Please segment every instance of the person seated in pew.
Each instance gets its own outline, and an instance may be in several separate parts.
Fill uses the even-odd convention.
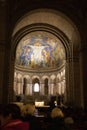
[[[0,124],[1,122],[0,126],[0,130],[30,130],[29,126],[30,126],[29,122],[23,122],[21,119],[21,111],[19,106],[15,104],[6,104],[8,105],[4,105],[0,106]]]

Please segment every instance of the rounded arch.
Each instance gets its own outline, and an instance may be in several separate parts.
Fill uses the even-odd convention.
[[[79,42],[80,44],[80,35],[77,28],[73,22],[65,15],[59,11],[54,10],[50,9],[36,9],[32,11],[31,11],[21,18],[20,18],[19,22],[18,20],[13,31],[12,37],[13,36],[22,28],[35,23],[46,23],[50,25],[52,25],[58,28],[63,32],[64,32],[69,39],[74,43],[77,45]]]
[[[32,82],[33,84],[38,83],[38,85],[40,81],[38,81],[40,80],[36,77],[32,79]]]
[[[28,75],[24,74],[23,77],[23,79],[26,79],[26,83],[30,83],[30,76],[27,74]]]
[[[40,80],[40,77],[36,75],[35,75],[33,77],[32,75],[32,80],[33,82],[36,78],[36,81]]]
[[[66,56],[68,61],[66,65],[67,70],[68,70],[66,74],[71,77],[66,79],[69,81],[68,86],[71,85],[71,86],[70,90],[74,90],[72,86],[72,85],[75,86],[72,83],[74,79],[72,81],[73,75],[73,65],[72,60],[73,62],[73,57],[74,53],[76,55],[80,45],[80,35],[77,28],[71,20],[66,16],[62,13],[58,11],[46,9],[38,9],[40,10],[35,10],[30,12],[24,16],[17,22],[13,31],[12,37],[11,56],[13,56],[14,54],[14,59],[15,61],[15,53],[16,47],[21,38],[28,33],[33,31],[40,30],[44,31],[48,31],[58,37],[62,42],[65,48],[66,52]],[[70,80],[72,80],[71,84],[70,81]],[[13,66],[11,67],[14,67],[14,63]],[[69,96],[68,99],[70,99]],[[36,77],[31,77],[34,78]],[[74,94],[74,91],[73,92]]]
[[[49,81],[49,76],[45,75],[42,77],[42,79],[43,83],[45,79],[48,79]]]
[[[32,32],[36,32],[41,31],[41,32],[50,33],[48,34],[52,35],[59,40],[59,41],[62,45],[65,51],[65,54],[66,60],[67,58],[72,56],[72,46],[71,42],[68,37],[63,33],[65,32],[63,32],[57,28],[55,26],[44,23],[45,24],[41,23],[36,23],[38,24],[34,23],[36,24],[32,24],[25,27],[18,31],[14,36],[13,38],[12,36],[12,46],[11,53],[14,58],[15,58],[16,54],[16,51],[18,43],[20,42],[22,38],[26,36],[28,33],[28,35],[32,33]]]
[[[52,33],[58,37],[62,42],[65,48],[66,52],[66,59],[70,59],[72,58],[74,54],[78,57],[77,53],[77,49],[79,49],[80,45],[80,35],[78,29],[73,22],[74,21],[72,21],[64,14],[59,11],[54,10],[50,9],[36,9],[32,11],[31,11],[26,14],[21,18],[18,20],[16,24],[14,30],[13,28],[12,39],[12,47],[11,51],[12,53],[11,54],[15,56],[15,53],[16,47],[20,39],[25,35],[30,32],[38,30],[45,31],[50,31],[48,32]]]
[[[32,84],[33,94],[37,97],[40,91],[40,80],[38,76],[33,76],[32,80]]]
[[[50,78],[51,81],[54,82],[55,82],[56,76],[57,75],[51,75]]]

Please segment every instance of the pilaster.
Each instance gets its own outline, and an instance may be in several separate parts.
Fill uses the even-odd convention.
[[[5,73],[4,72],[4,67],[5,53],[5,47],[2,40],[1,42],[0,40],[0,102],[4,102],[2,101],[3,99],[3,78]]]

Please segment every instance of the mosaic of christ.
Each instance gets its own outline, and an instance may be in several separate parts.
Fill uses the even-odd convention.
[[[65,57],[65,50],[62,44],[56,37],[51,34],[46,32],[42,32],[38,31],[38,32],[31,33],[26,35],[25,37],[21,39],[17,47],[16,52],[16,65],[22,66],[26,68],[27,68],[27,67],[31,69],[44,69],[42,68],[47,69],[54,68],[60,65],[64,61]]]

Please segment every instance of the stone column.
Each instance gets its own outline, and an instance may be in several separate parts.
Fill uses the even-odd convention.
[[[30,86],[28,82],[26,85],[26,88],[25,95],[30,95]]]
[[[73,60],[70,58],[68,58],[66,62],[66,86],[67,84],[66,88],[67,98],[66,96],[67,100],[67,103],[71,105],[72,104],[74,103],[74,98],[73,100],[74,96],[74,89],[73,91],[74,87],[73,74],[73,70],[74,72],[73,67]]]
[[[33,89],[32,86],[33,88],[32,83],[32,78],[30,81],[29,87],[30,85],[30,93],[31,97],[33,93]]]
[[[53,94],[54,90],[54,84],[52,82],[50,85],[50,95],[53,95],[54,93]]]
[[[64,78],[63,82],[64,80],[64,103],[68,102],[67,101],[67,97],[66,99],[67,96],[66,89],[66,80]]]
[[[58,94],[61,95],[62,93],[61,86],[61,82],[59,82],[58,85]]]
[[[21,85],[20,94],[23,94],[23,81],[21,81]]]
[[[20,95],[21,93],[21,82],[19,80],[17,83],[17,95]]]
[[[9,29],[8,20],[7,14],[8,16],[8,10],[7,6],[6,1],[0,1],[0,103],[6,104],[8,101],[8,93],[9,89],[8,91],[9,83],[9,76],[10,62],[9,63],[10,59],[10,45],[12,45],[8,42],[9,40],[8,33],[9,35],[8,30],[9,30],[8,27]]]
[[[9,63],[10,61],[9,70],[9,74],[8,78],[9,76],[8,84],[9,82],[8,89],[8,102],[13,102],[15,99],[15,94],[13,88],[14,83],[13,85],[14,81],[14,71],[15,67],[14,69],[15,61],[15,59],[14,54],[13,56],[10,52],[9,57],[9,61],[10,59]]]
[[[83,33],[81,35],[82,39],[81,42],[82,40],[80,51],[80,75],[81,73],[80,82],[81,96],[81,104],[87,111],[87,13],[84,9],[84,20],[82,26],[83,24],[83,30],[81,32]]]
[[[78,82],[80,82],[81,96],[81,103],[82,107],[87,109],[87,47],[86,46],[84,47],[80,50],[80,72],[81,76],[80,77],[80,81]]]
[[[81,104],[81,95],[80,82],[80,68],[78,55],[76,58],[76,55],[73,59],[73,80],[74,78],[73,83],[73,89],[74,87],[73,91],[74,95],[73,101],[74,99],[74,105],[77,107],[82,107]]]
[[[40,87],[41,89],[40,94],[43,95],[45,94],[44,82],[42,80],[40,83]]]
[[[17,77],[14,77],[14,88],[13,86],[15,94],[17,93]]]
[[[5,54],[5,49],[3,44],[2,46],[3,42],[4,41],[0,41],[0,91],[1,89],[0,94],[0,103],[4,102],[3,101],[2,102],[3,98],[4,87],[7,87],[6,85],[4,86],[3,84],[3,80],[5,82],[3,78],[4,74],[5,76],[4,66],[5,62],[4,64]],[[7,92],[6,91],[6,93],[7,93]],[[5,95],[5,94],[4,93],[4,95]]]

